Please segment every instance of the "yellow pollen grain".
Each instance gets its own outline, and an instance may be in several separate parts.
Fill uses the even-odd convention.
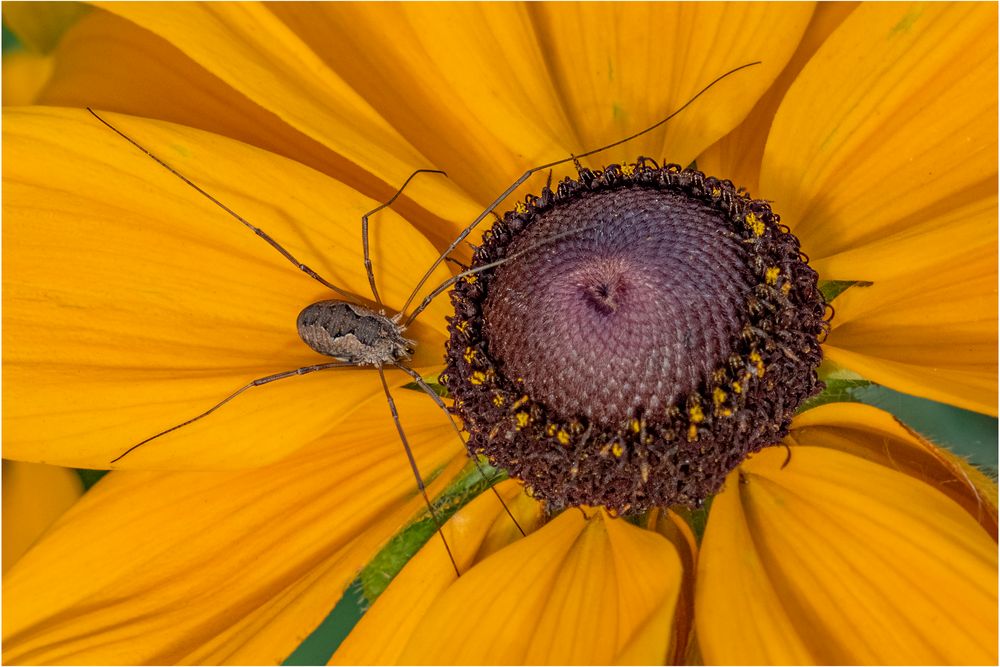
[[[637,418],[632,418],[629,423],[630,428],[633,433],[639,433],[641,426],[640,422]]]
[[[698,432],[697,428],[695,424],[690,424],[687,435],[687,440],[690,442],[696,441],[698,437]]]
[[[752,211],[744,218],[748,228],[752,231],[754,235],[759,237],[763,235],[765,230],[764,222],[757,217]]]
[[[722,408],[722,409],[718,411],[718,414],[723,417],[728,417],[732,415],[732,413],[731,409],[727,408]]]
[[[556,431],[557,428],[555,424],[549,424],[547,425],[546,430],[546,435],[550,437],[555,435]]]
[[[620,458],[623,453],[623,448],[621,444],[617,441],[612,444],[611,451],[612,455],[616,458]]]
[[[742,385],[739,381],[735,381],[731,384],[733,391],[737,394],[741,394],[742,390]]]
[[[758,377],[762,377],[765,373],[765,369],[762,358],[757,351],[752,351],[749,356],[750,361],[755,365],[756,373]]]
[[[463,357],[466,363],[471,363],[475,360],[476,356],[476,351],[470,347],[466,347],[464,351]]]
[[[765,280],[768,285],[774,285],[777,283],[777,279],[780,273],[780,267],[771,267],[766,270],[765,275]]]
[[[470,378],[470,382],[474,385],[481,385],[485,381],[487,376],[484,372],[480,371],[476,371],[471,374]]]
[[[701,423],[704,419],[704,414],[702,408],[698,405],[693,405],[689,410],[690,421],[694,424]]]
[[[568,432],[562,429],[560,429],[557,434],[557,440],[563,445],[568,445],[570,441],[570,436]]]
[[[518,214],[523,214],[528,211],[526,205],[522,202],[517,202],[514,206],[514,211]]]
[[[727,393],[719,387],[716,387],[713,391],[713,401],[717,409],[727,398]]]
[[[790,282],[785,282],[781,287],[781,292],[785,295],[787,295],[790,291],[792,286]]]
[[[518,412],[515,417],[517,424],[517,429],[523,428],[529,424],[530,418],[527,412]]]

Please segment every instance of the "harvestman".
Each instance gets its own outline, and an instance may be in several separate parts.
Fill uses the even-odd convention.
[[[462,278],[492,268],[567,235],[584,231],[578,229],[553,236],[496,262],[462,271],[433,289],[409,315],[404,315],[432,273],[487,216],[533,174],[571,161],[579,167],[578,159],[595,154],[630,141],[661,126],[681,112],[721,80],[742,69],[759,64],[759,60],[737,67],[719,76],[668,116],[647,128],[623,139],[587,152],[534,167],[526,171],[481,212],[438,257],[413,289],[399,312],[387,317],[376,286],[369,248],[368,230],[369,218],[395,201],[418,173],[446,174],[441,170],[419,169],[412,173],[390,199],[361,217],[364,263],[368,281],[378,310],[373,310],[360,302],[357,297],[335,286],[297,259],[265,232],[251,223],[107,121],[91,108],[86,108],[96,119],[259,236],[299,269],[346,300],[325,300],[307,306],[297,317],[298,333],[304,342],[317,352],[338,360],[303,367],[255,379],[237,390],[201,414],[147,438],[129,448],[110,462],[116,462],[142,445],[206,417],[247,390],[276,381],[309,373],[337,368],[373,366],[378,372],[392,417],[420,491],[457,575],[459,569],[441,529],[441,523],[432,504],[401,424],[395,404],[384,375],[384,367],[396,368],[406,373],[444,411],[460,439],[464,442],[461,431],[442,399],[416,372],[404,363],[409,359],[415,343],[402,335],[434,299]],[[491,486],[509,516],[523,532],[497,491]],[[476,455],[469,455],[483,476],[487,478]]]

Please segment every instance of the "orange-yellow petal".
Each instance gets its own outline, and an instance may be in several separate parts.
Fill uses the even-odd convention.
[[[925,440],[888,413],[868,405],[853,403],[830,403],[807,411],[795,417],[786,440],[792,444],[832,448],[866,459],[925,481],[962,506],[995,540],[997,536],[997,484],[958,456]]]
[[[530,8],[557,89],[564,102],[565,112],[575,133],[574,151],[585,150],[627,136],[658,121],[683,104],[716,77],[733,68],[758,60],[763,63],[731,76],[652,134],[587,160],[591,165],[634,159],[638,153],[687,165],[703,150],[737,126],[776,77],[794,50],[812,14],[812,3],[783,4],[651,3],[540,3]]]
[[[2,55],[2,105],[7,106],[29,105],[35,101],[51,75],[55,61],[52,56],[33,53],[25,51],[12,51]]]
[[[996,193],[997,149],[997,7],[992,4],[864,3],[827,39],[790,88],[774,118],[761,169],[761,192],[774,202],[783,219],[799,237],[806,253],[816,260],[875,241],[956,206]],[[852,279],[866,279],[862,265]]]
[[[481,203],[489,202],[528,167],[569,156],[572,135],[562,110],[560,97],[546,66],[545,51],[532,24],[532,7],[517,3],[454,3],[444,5],[433,3],[383,3],[275,4],[269,8],[409,141]]]
[[[89,492],[4,578],[3,613],[4,663],[139,664],[279,664],[320,623],[358,571],[396,530],[423,505],[396,431],[385,422],[385,405],[371,405],[360,411],[333,436],[281,462],[252,470],[216,473],[123,471],[111,473]],[[397,399],[414,455],[424,475],[441,468],[456,456],[459,468],[465,463],[461,446],[448,425],[440,425],[440,415],[427,413],[426,396],[401,391]]]
[[[832,330],[824,350],[827,358],[872,380],[904,392],[995,415],[997,408],[997,202],[995,195],[957,206],[952,210],[912,223],[908,229],[874,242],[814,263],[823,277],[833,279],[863,278],[875,282],[871,287],[853,288],[836,298]]]
[[[4,460],[2,465],[3,485],[3,502],[2,569],[5,573],[44,533],[52,523],[76,502],[83,493],[83,485],[76,472],[67,468]]]
[[[330,664],[396,664],[420,620],[436,599],[455,582],[454,570],[439,537],[435,535],[408,563],[355,626],[331,658]],[[476,563],[522,537],[493,492],[485,492],[470,503],[447,522],[442,531],[460,571],[466,572]],[[531,533],[540,521],[540,504],[526,496],[520,483],[510,480],[495,487],[525,533]]]
[[[788,467],[782,468],[786,453],[778,447],[764,450],[732,473],[723,492],[715,498],[701,550],[696,607],[698,638],[707,664],[992,664],[997,662],[997,555],[995,542],[962,508],[923,482],[855,456],[821,447],[796,447]]]
[[[767,193],[759,192],[759,177],[763,152],[774,115],[784,95],[803,67],[831,33],[858,6],[858,2],[821,2],[816,4],[815,10],[796,50],[779,76],[757,103],[745,120],[730,133],[700,154],[697,159],[698,168],[707,174],[732,180],[737,186],[745,187],[754,196],[767,197]]]
[[[258,3],[211,3],[200,5],[188,3],[107,3],[100,6],[160,36],[225,83],[312,140],[334,151],[348,162],[397,188],[416,168],[439,168],[409,143],[397,130],[265,5]],[[407,196],[438,214],[462,212],[462,218],[478,213],[478,207],[447,179],[423,178],[415,180],[407,189]]]
[[[83,111],[27,108],[4,112],[3,338],[6,457],[103,469],[130,445],[200,413],[255,378],[331,360],[310,351],[297,337],[294,318],[306,304],[337,296],[299,271],[269,245]],[[361,258],[360,215],[376,204],[329,178],[287,160],[220,137],[157,122],[108,114],[109,119],[274,237],[295,256],[350,292],[365,295],[368,288]],[[276,459],[325,435],[365,398],[382,394],[376,374],[350,369],[315,373],[254,388],[209,417],[177,431],[121,460],[121,466],[199,468],[251,466]],[[380,291],[388,304],[399,305],[437,253],[416,231],[391,211],[383,211],[372,221],[372,253]],[[420,341],[414,363],[424,366],[440,363],[446,303],[440,298],[408,334]],[[407,381],[404,375],[390,371],[395,383]],[[450,275],[442,268],[434,281]]]
[[[399,660],[404,663],[473,664],[610,664],[615,663],[640,664],[661,663],[667,656],[672,618],[681,580],[681,565],[674,546],[662,536],[593,510],[587,521],[577,509],[570,509],[536,532],[483,560],[438,597],[419,623]]]

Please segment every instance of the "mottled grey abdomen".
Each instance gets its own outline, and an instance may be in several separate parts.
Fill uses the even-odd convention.
[[[402,337],[402,328],[386,316],[356,304],[337,300],[327,300],[315,303],[302,310],[297,319],[298,332],[303,341],[318,353],[361,365],[390,365],[409,358],[414,342]]]

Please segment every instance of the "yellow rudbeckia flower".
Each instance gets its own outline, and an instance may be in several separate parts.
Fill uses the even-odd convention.
[[[662,118],[727,69],[759,59],[764,64],[720,84],[657,132],[600,156],[602,165],[651,154],[732,179],[773,202],[823,280],[872,282],[840,294],[824,354],[838,366],[902,391],[996,415],[996,6],[987,5],[477,5],[114,4],[90,11],[64,34],[36,106],[4,109],[4,457],[101,469],[130,445],[199,413],[251,379],[318,362],[292,330],[297,311],[330,293],[82,110],[92,106],[179,171],[271,235],[300,260],[352,294],[368,294],[358,221],[418,168],[444,168],[450,177],[421,176],[372,223],[372,257],[382,299],[398,308],[438,253],[514,177],[533,165],[615,141]],[[441,528],[462,575],[457,579],[440,540],[430,540],[388,585],[331,659],[339,663],[733,663],[975,663],[997,661],[996,490],[990,479],[874,408],[832,402],[797,415],[781,448],[767,448],[738,465],[712,503],[703,535],[695,513],[657,508],[627,521],[596,507],[571,508],[545,522],[540,505],[513,479],[497,486],[525,537],[492,494],[483,493]],[[56,522],[4,575],[3,648],[6,663],[275,663],[283,661],[323,619],[357,575],[422,508],[376,373],[352,370],[315,373],[247,392],[220,411],[134,451]],[[437,407],[417,391],[394,391],[409,444],[434,496],[460,478],[467,454]],[[418,341],[413,365],[425,378],[440,373],[450,307],[438,298],[406,333]],[[35,9],[6,5],[14,25]],[[442,265],[430,284],[451,276]]]

